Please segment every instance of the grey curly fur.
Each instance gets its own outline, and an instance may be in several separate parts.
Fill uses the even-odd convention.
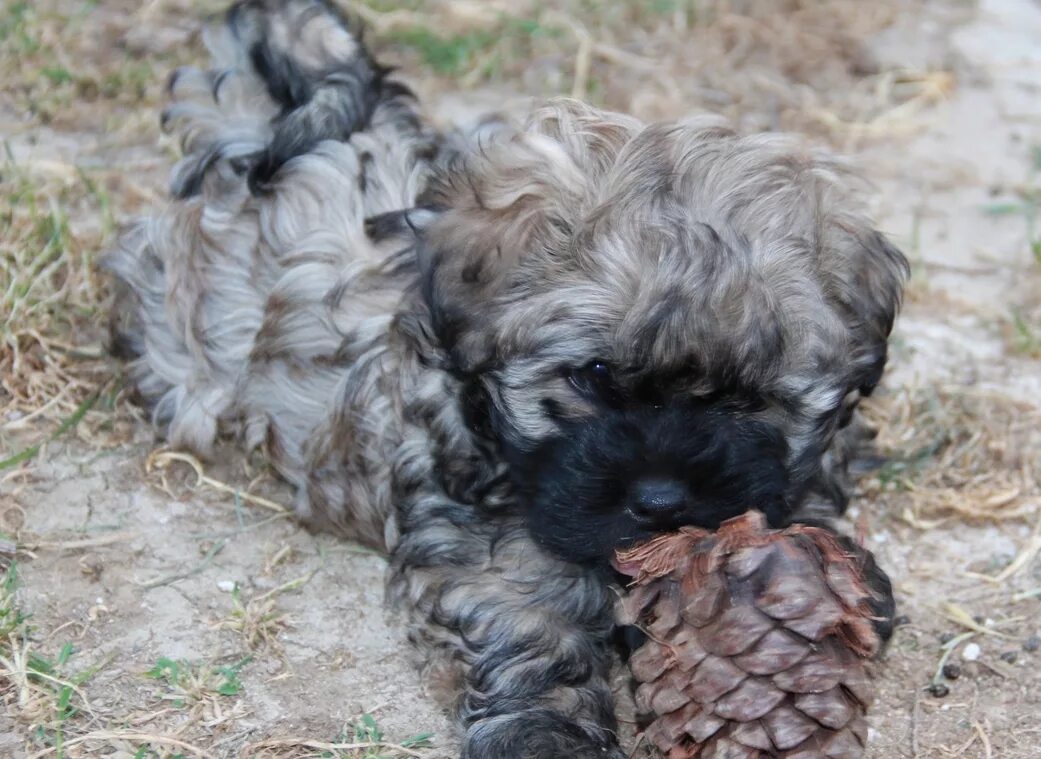
[[[180,139],[185,156],[173,172],[172,203],[129,227],[105,263],[119,284],[113,319],[114,348],[128,359],[132,384],[170,443],[210,457],[219,436],[235,436],[248,448],[263,447],[280,474],[295,487],[300,518],[390,553],[389,601],[405,610],[424,667],[441,682],[461,721],[464,757],[619,757],[608,677],[613,594],[603,572],[546,552],[531,538],[501,451],[504,445],[533,450],[564,419],[585,419],[597,410],[568,384],[560,369],[608,352],[617,364],[666,371],[696,355],[702,369],[686,390],[710,396],[718,379],[756,389],[769,402],[757,413],[784,433],[791,471],[806,491],[835,492],[835,476],[821,462],[846,416],[878,380],[907,264],[859,214],[847,187],[851,179],[835,159],[782,136],[740,137],[714,119],[651,125],[566,100],[549,103],[519,128],[500,123],[466,137],[436,135],[419,117],[408,92],[375,63],[342,17],[317,0],[255,0],[237,4],[210,43],[215,67],[177,72],[163,124]]]

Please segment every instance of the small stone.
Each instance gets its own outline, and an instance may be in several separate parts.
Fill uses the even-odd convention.
[[[83,556],[79,560],[79,567],[81,572],[93,581],[97,581],[100,577],[104,568],[104,564],[98,556],[93,554],[88,554]]]
[[[943,645],[945,645],[954,639],[955,635],[952,633],[942,633],[939,638],[939,642]]]
[[[962,673],[962,668],[957,664],[953,663],[949,663],[944,665],[942,672],[945,678],[952,680],[958,679]]]
[[[985,625],[987,620],[981,615],[973,615],[973,621],[978,625]]]
[[[1018,656],[1018,652],[1014,651],[1007,651],[1000,654],[1000,659],[1005,662],[1009,664],[1014,664],[1017,660]]]
[[[942,683],[932,683],[927,690],[931,695],[937,698],[944,698],[949,694],[950,690],[948,686]]]
[[[1025,651],[1033,653],[1041,649],[1041,636],[1033,635],[1026,639],[1023,644],[1023,648]]]
[[[236,583],[232,580],[222,580],[217,582],[217,586],[220,591],[229,593],[234,591],[236,587]]]
[[[908,615],[900,615],[895,618],[893,623],[895,627],[899,627],[908,625],[912,622]]]
[[[964,648],[961,655],[964,660],[967,661],[973,662],[978,660],[981,653],[981,649],[979,645],[975,643],[969,643]]]

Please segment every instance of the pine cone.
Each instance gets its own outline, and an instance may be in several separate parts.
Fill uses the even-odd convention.
[[[783,530],[769,530],[762,514],[752,511],[724,523],[716,533],[689,527],[618,554],[616,568],[636,580],[621,605],[624,622],[640,626],[649,638],[630,658],[631,674],[641,683],[636,692],[637,707],[652,718],[644,737],[671,759],[762,759],[769,756],[790,759],[855,759],[862,756],[866,740],[865,712],[873,697],[866,661],[877,653],[882,643],[873,623],[873,606],[877,604],[864,573],[867,563],[877,573],[869,552],[819,526],[796,525]]]

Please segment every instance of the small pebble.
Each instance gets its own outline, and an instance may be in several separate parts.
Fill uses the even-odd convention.
[[[979,645],[975,643],[969,643],[964,648],[961,655],[964,660],[972,662],[978,660],[981,653],[981,649]]]
[[[943,698],[947,696],[950,691],[949,687],[942,683],[933,683],[927,689],[930,694],[937,698]]]
[[[1041,649],[1041,636],[1035,635],[1026,639],[1023,644],[1023,649],[1028,652],[1035,652]]]
[[[236,586],[235,582],[231,580],[222,580],[217,582],[217,586],[219,590],[230,593],[234,591]]]
[[[973,620],[976,624],[980,625],[984,625],[986,623],[986,619],[981,615],[974,615]]]
[[[899,627],[909,625],[911,621],[910,617],[906,615],[900,615],[895,618],[893,623],[895,627]]]
[[[954,680],[958,679],[962,673],[961,667],[957,664],[953,663],[949,663],[944,666],[942,672],[947,679]]]
[[[952,633],[942,633],[939,638],[939,642],[943,645],[945,645],[954,639],[955,635]]]
[[[1018,655],[1017,651],[1007,651],[1000,654],[1000,659],[1006,663],[1013,664],[1017,661]]]

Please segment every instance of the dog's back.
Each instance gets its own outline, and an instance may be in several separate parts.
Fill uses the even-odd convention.
[[[303,488],[303,446],[335,406],[353,360],[375,334],[383,334],[401,294],[401,281],[384,251],[364,235],[365,218],[411,206],[423,185],[435,142],[413,112],[410,94],[375,63],[345,20],[320,0],[247,0],[232,7],[219,31],[206,39],[214,60],[210,70],[178,70],[169,82],[171,103],[163,115],[163,127],[178,139],[184,155],[172,174],[170,203],[162,211],[132,223],[104,264],[119,281],[112,325],[113,348],[129,359],[132,383],[171,443],[207,456],[221,432],[242,433],[248,445],[267,444],[282,474]]]

